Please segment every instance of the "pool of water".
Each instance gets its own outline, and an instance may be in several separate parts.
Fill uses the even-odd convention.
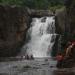
[[[31,60],[22,60],[12,61],[0,62],[0,75],[75,75],[74,71],[75,69],[73,68],[69,69],[65,69],[64,67],[64,69],[60,69],[56,68],[56,65],[57,61],[52,59],[46,59],[48,60],[45,59],[39,58],[41,59],[37,58],[39,59]]]

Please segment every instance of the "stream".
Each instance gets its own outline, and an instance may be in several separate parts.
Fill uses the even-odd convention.
[[[65,69],[67,68],[60,69],[56,68],[56,65],[57,61],[50,58],[44,59],[46,58],[37,58],[33,60],[23,60],[25,59],[14,61],[10,61],[0,62],[0,75],[75,75],[75,68],[69,68]]]

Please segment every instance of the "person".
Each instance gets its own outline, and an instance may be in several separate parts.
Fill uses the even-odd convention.
[[[69,42],[69,44],[66,49],[64,56],[60,53],[61,54],[58,54],[56,58],[57,58],[58,64],[57,62],[57,67],[62,68],[65,66],[63,65],[69,62],[66,62],[71,60],[69,59],[75,59],[75,53],[74,55],[75,51],[75,42],[73,41],[74,42]]]
[[[29,60],[29,56],[28,53],[25,57],[25,59]]]
[[[64,59],[62,54],[60,52],[56,57],[57,61],[57,65],[55,66],[60,67],[62,67],[63,63],[63,59]]]
[[[62,61],[63,60],[63,56],[60,52],[56,57],[57,61]]]
[[[75,42],[72,42],[72,44],[68,46],[66,50],[65,57],[69,57],[72,51],[73,46],[74,48]]]
[[[31,55],[30,59],[34,59],[33,55]]]

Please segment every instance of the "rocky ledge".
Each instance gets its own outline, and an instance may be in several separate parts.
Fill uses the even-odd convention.
[[[31,17],[37,17],[50,16],[54,16],[54,12],[53,12],[49,10],[37,10],[32,9],[28,10]]]

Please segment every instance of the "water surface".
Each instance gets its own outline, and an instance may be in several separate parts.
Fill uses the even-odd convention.
[[[57,69],[56,66],[57,61],[56,61],[52,59],[48,59],[48,62],[47,59],[37,59],[39,60],[35,59],[37,60],[20,60],[22,61],[19,60],[15,61],[1,62],[0,63],[0,75],[75,75],[75,71],[74,73],[75,69],[75,68],[71,68],[65,69],[66,68],[62,69]]]

